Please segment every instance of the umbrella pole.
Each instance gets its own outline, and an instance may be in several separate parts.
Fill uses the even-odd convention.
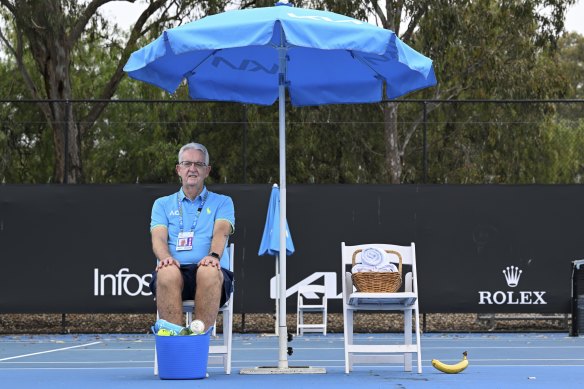
[[[278,336],[279,334],[279,295],[280,291],[279,270],[279,257],[280,256],[276,255],[275,260],[275,271],[276,281],[276,285],[275,312],[275,318],[274,322],[275,328],[275,335]]]
[[[287,346],[286,305],[286,235],[285,230],[286,220],[286,159],[285,146],[286,142],[285,137],[285,78],[286,56],[285,47],[278,48],[280,64],[279,81],[279,154],[280,176],[280,189],[279,193],[280,199],[280,216],[279,224],[280,240],[279,263],[280,267],[279,276],[279,308],[278,312],[279,322],[278,334],[279,338],[279,357],[278,368],[283,369],[288,369]]]
[[[279,359],[277,368],[267,367],[257,367],[253,369],[241,369],[240,374],[290,374],[294,373],[303,374],[313,374],[326,373],[325,368],[307,366],[295,367],[289,367],[287,355],[287,339],[288,333],[286,323],[286,258],[287,254],[286,239],[286,160],[285,146],[286,144],[285,131],[285,85],[286,63],[286,49],[283,45],[278,47],[279,61],[279,151],[280,185],[279,197],[280,203],[279,232],[280,243],[279,250],[279,273],[277,277],[277,287],[279,291],[276,299],[279,301],[278,318]]]

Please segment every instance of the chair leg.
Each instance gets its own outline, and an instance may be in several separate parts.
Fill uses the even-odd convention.
[[[299,335],[303,335],[304,333],[304,329],[303,327],[304,323],[304,319],[303,315],[304,313],[302,309],[300,309],[299,314],[299,318],[298,316],[299,322]]]
[[[296,324],[297,322],[296,329],[296,336],[299,336],[300,327],[299,323],[300,324],[299,317],[300,319],[300,310],[301,309],[297,308],[297,317]]]
[[[346,310],[344,316],[344,335],[345,351],[344,349],[345,355],[345,373],[348,374],[352,370],[351,355],[348,351],[347,345],[353,345],[353,311],[349,310]]]
[[[421,336],[419,318],[419,309],[417,303],[416,305],[415,312],[416,332],[416,336],[417,356],[417,360],[418,374],[422,374],[422,364],[421,359],[422,361],[421,350]]]
[[[407,345],[412,345],[412,310],[405,310],[404,313],[404,343]],[[411,372],[412,370],[412,353],[404,353],[404,371]]]
[[[231,355],[232,349],[231,351],[232,337],[232,311],[230,312],[223,312],[223,335],[225,344],[227,348],[227,353],[224,359],[224,367],[225,373],[229,375],[231,372],[231,362],[232,360]]]
[[[232,314],[233,316],[232,305],[230,308],[219,312],[222,316],[223,324],[223,345],[227,350],[226,354],[223,354],[223,360],[224,370],[226,374],[231,374],[231,368],[232,358],[231,354],[232,348],[231,349],[232,339]],[[194,317],[193,311],[189,310],[185,312],[185,325],[189,326]],[[212,333],[212,337],[217,337],[217,321],[214,322]],[[158,372],[157,361],[155,356],[155,374],[159,373]],[[233,295],[230,296],[233,298]]]
[[[157,376],[158,374],[158,366],[157,355],[156,344],[155,342],[154,349],[154,375]],[[160,319],[159,318],[159,314],[157,310],[156,315],[156,320]]]

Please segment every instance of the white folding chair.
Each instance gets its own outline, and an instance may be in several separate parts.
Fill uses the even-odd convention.
[[[305,285],[298,288],[297,315],[297,335],[303,335],[305,331],[308,332],[322,332],[323,335],[326,335],[327,319],[327,303],[326,290],[324,285]],[[306,324],[304,323],[304,313],[322,313],[322,323]],[[318,300],[317,304],[307,304],[304,299],[313,300]]]
[[[347,246],[342,242],[342,257],[343,293],[342,297],[343,303],[345,363],[345,373],[349,373],[353,368],[353,364],[366,363],[403,363],[405,371],[412,371],[412,353],[417,353],[417,372],[422,374],[421,353],[417,277],[415,247],[414,242],[409,246],[401,246],[386,244],[367,244],[351,246]],[[399,257],[394,253],[399,253],[402,258],[402,265],[411,266],[411,270],[403,278],[403,291],[392,293],[371,293],[357,292],[354,287],[350,271],[353,261],[353,256],[356,252],[356,262],[360,262],[360,252],[369,247],[375,247],[390,253],[389,257],[392,263],[399,264]],[[404,339],[402,344],[358,344],[354,343],[353,319],[355,311],[404,311]],[[415,327],[416,341],[412,344],[412,310],[415,315]]]
[[[232,351],[232,337],[233,315],[233,300],[234,292],[232,291],[229,299],[219,310],[222,316],[223,332],[222,340],[219,345],[214,345],[212,341],[209,350],[208,364],[223,364],[226,375],[231,373]],[[194,304],[194,300],[183,300],[183,311],[185,314],[185,326],[189,326],[193,318]],[[234,256],[235,254],[233,242],[229,246],[229,255],[230,261],[229,266],[229,270],[234,271]],[[158,364],[156,350],[155,348],[154,374],[158,376]],[[214,337],[216,333],[214,329],[213,333]]]

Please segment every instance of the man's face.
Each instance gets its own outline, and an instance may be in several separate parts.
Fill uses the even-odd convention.
[[[211,167],[206,165],[204,166],[196,166],[199,164],[205,164],[205,159],[204,154],[200,150],[188,149],[183,152],[181,158],[182,163],[176,164],[176,170],[181,179],[184,186],[202,186],[205,179],[209,174]],[[184,166],[186,165],[192,165],[190,166]]]

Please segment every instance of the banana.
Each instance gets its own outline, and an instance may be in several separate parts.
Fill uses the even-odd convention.
[[[459,362],[453,365],[447,364],[433,358],[431,362],[433,367],[445,373],[451,374],[455,374],[460,372],[466,369],[469,363],[467,356],[466,350],[463,354],[463,359]]]

